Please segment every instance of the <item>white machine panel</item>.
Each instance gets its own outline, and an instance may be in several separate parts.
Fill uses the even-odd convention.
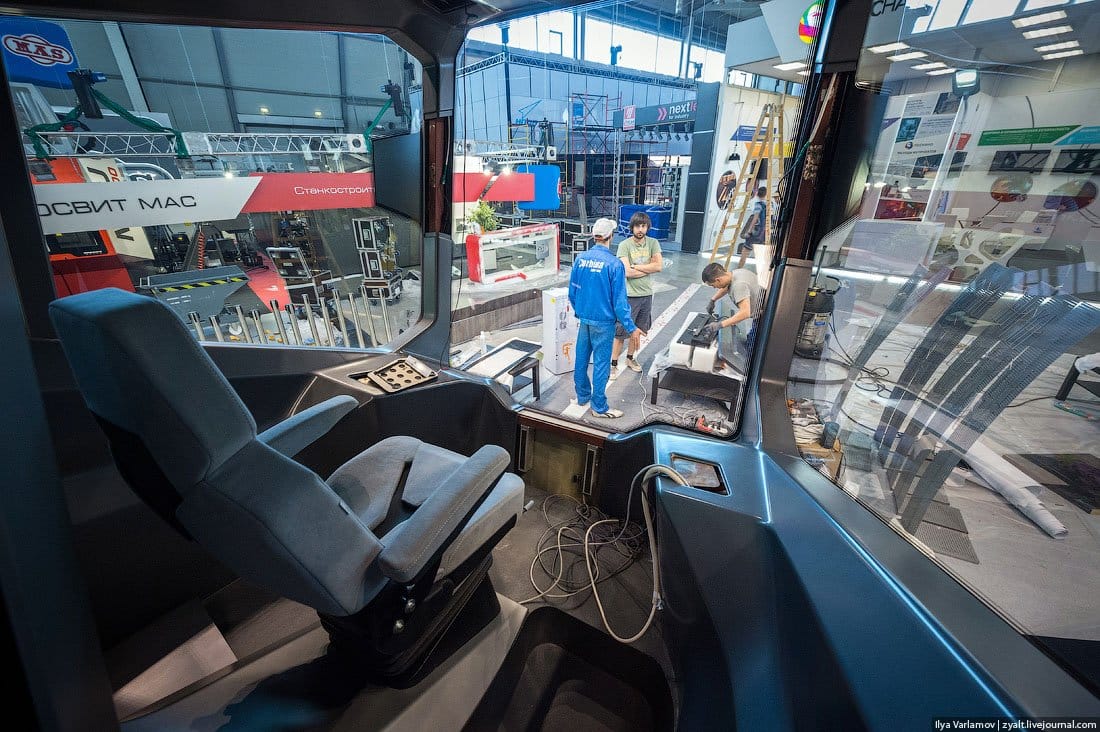
[[[575,353],[578,330],[578,322],[568,300],[568,287],[545,289],[542,294],[542,345],[543,357],[542,366],[552,373],[559,374],[571,372],[574,368]]]
[[[690,312],[678,330],[669,347],[669,357],[671,365],[685,366],[693,370],[708,372],[713,370],[718,352],[718,341],[716,340],[708,347],[691,346],[680,340],[691,340],[684,337],[686,331],[701,313]]]

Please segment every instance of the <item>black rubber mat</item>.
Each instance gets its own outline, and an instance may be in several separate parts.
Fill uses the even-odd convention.
[[[1011,462],[1052,491],[1087,513],[1100,514],[1100,457],[1084,453],[1068,453],[1064,454],[1025,454],[1017,456],[1005,456]]]
[[[936,553],[954,557],[975,564],[981,564],[968,534],[927,522],[921,522],[913,535]]]
[[[539,607],[528,615],[502,666],[464,729],[468,732],[491,730],[495,732],[585,732],[604,731],[641,732],[673,729],[673,705],[668,685],[658,664],[651,658],[555,608]]]
[[[929,504],[922,521],[963,533],[968,533],[961,511],[952,506],[934,500]]]

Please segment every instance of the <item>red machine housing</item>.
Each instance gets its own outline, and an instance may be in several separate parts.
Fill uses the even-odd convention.
[[[66,234],[51,234],[45,236],[56,294],[62,296],[111,287],[134,291],[132,280],[121,258],[113,247],[108,231],[92,231]],[[70,157],[38,162],[48,164],[50,173],[35,174],[33,166],[31,177],[33,185],[47,185],[61,183],[84,183],[86,179],[78,162]]]

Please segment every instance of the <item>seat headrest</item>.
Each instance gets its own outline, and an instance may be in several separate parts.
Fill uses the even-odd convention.
[[[100,418],[140,437],[169,480],[181,492],[200,480],[255,437],[256,423],[234,390],[178,316],[167,305],[152,298],[112,288],[65,297],[50,303],[49,314],[88,407]]]

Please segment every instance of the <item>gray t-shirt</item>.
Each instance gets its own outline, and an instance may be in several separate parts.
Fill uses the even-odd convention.
[[[758,317],[762,308],[764,297],[764,290],[759,283],[755,274],[748,269],[735,269],[730,272],[731,276],[728,295],[732,303],[730,312],[736,312],[739,303],[746,298],[750,298],[750,311],[753,318]]]

